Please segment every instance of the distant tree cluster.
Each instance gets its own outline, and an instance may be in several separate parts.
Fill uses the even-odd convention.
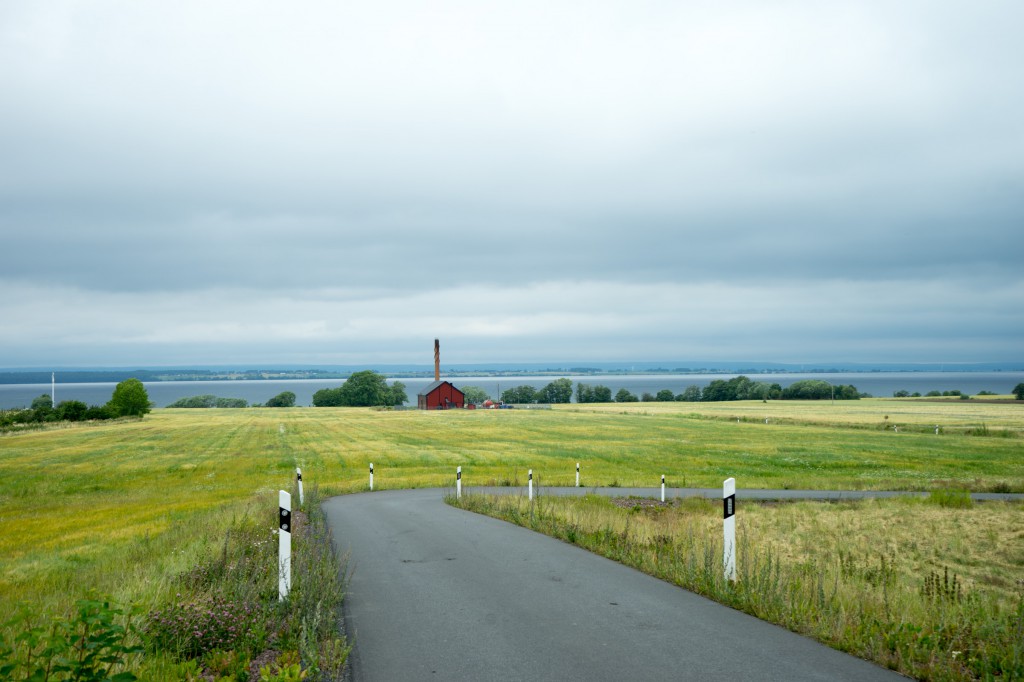
[[[296,396],[294,392],[288,391],[284,391],[269,399],[265,404],[266,407],[293,407],[295,404]]]
[[[151,411],[152,404],[149,399],[148,394],[142,382],[137,379],[131,378],[117,384],[110,400],[105,407],[112,412],[115,417],[130,416],[142,416]]]
[[[549,383],[541,389],[538,395],[538,401],[543,403],[558,404],[570,403],[573,395],[573,386],[571,380],[564,378],[560,378]]]
[[[573,391],[572,381],[566,378],[562,378],[554,380],[538,390],[528,385],[522,385],[503,391],[501,395],[501,402],[508,404],[531,404],[535,403],[552,404],[567,403],[571,402]]]
[[[743,375],[727,380],[714,380],[702,390],[701,401],[706,402],[779,399],[784,395],[781,385],[758,381],[754,381]]]
[[[1014,388],[1012,392],[1017,400],[1024,400],[1024,383],[1018,383]]]
[[[250,406],[246,399],[236,398],[224,398],[206,394],[181,399],[169,405],[168,408],[245,408]],[[291,391],[284,391],[272,397],[262,404],[256,403],[251,407],[294,407],[297,395]]]
[[[635,402],[639,402],[639,398],[626,389],[622,388],[616,392],[615,401],[619,403]]]
[[[681,393],[676,396],[676,401],[695,402],[700,402],[702,398],[702,391],[700,387],[695,385],[690,385]]]
[[[924,397],[958,397],[965,400],[970,398],[969,394],[965,394],[959,390],[951,390],[943,391],[933,390],[924,394]],[[904,390],[897,390],[892,395],[897,398],[904,398],[909,397],[913,398],[922,397],[921,393],[917,392],[911,392]],[[978,395],[995,395],[990,391],[981,391]]]
[[[612,402],[612,396],[611,389],[606,386],[598,385],[593,386],[579,382],[577,385],[577,403],[607,403]]]
[[[557,379],[539,390],[526,384],[504,390],[499,398],[506,404],[569,403],[574,395],[577,403],[682,402],[709,402],[755,400],[854,400],[870,396],[859,392],[853,385],[833,385],[823,380],[802,380],[784,388],[780,384],[755,381],[743,375],[726,380],[713,380],[704,388],[694,385],[687,386],[681,393],[676,394],[669,389],[662,389],[655,393],[645,392],[638,396],[625,388],[619,389],[614,395],[609,387],[578,382],[574,392],[570,379]],[[475,387],[464,387],[467,402],[481,402],[488,399],[485,392]]]
[[[353,373],[342,386],[334,389],[322,389],[313,394],[313,405],[317,407],[359,407],[400,406],[408,400],[403,382],[396,381],[389,387],[384,376],[371,370]]]
[[[869,396],[860,393],[853,385],[833,385],[821,380],[805,380],[796,382],[783,390],[781,398],[785,400],[825,400],[833,398],[839,400],[854,400]]]
[[[168,408],[243,408],[248,407],[248,401],[240,398],[225,398],[207,394],[202,395],[193,396],[180,399],[169,405]]]
[[[64,421],[73,422],[110,419],[128,416],[142,416],[151,411],[151,405],[145,388],[141,381],[133,378],[118,383],[113,392],[110,400],[103,406],[90,406],[78,400],[63,401],[54,406],[51,396],[43,394],[33,400],[30,408],[0,411],[0,429],[10,429],[22,425],[59,422]]]
[[[466,404],[474,404],[479,405],[490,399],[489,394],[483,389],[477,386],[464,386],[458,388],[463,393]]]
[[[690,386],[682,393],[677,396],[675,400],[693,402],[711,402],[753,400],[855,400],[869,396],[859,392],[853,385],[833,385],[823,380],[806,380],[798,381],[785,388],[777,383],[754,381],[743,375],[727,380],[715,380],[702,389],[696,386]]]
[[[532,404],[538,402],[538,390],[528,385],[522,385],[513,388],[507,389],[501,393],[500,400],[506,404]]]

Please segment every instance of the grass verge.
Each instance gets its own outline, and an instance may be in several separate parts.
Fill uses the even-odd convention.
[[[127,682],[138,679],[159,681],[198,680],[281,682],[300,680],[331,682],[342,678],[350,647],[341,633],[342,578],[321,508],[318,486],[309,489],[303,509],[296,512],[293,536],[292,589],[287,600],[278,599],[276,515],[268,500],[229,523],[219,545],[189,568],[166,580],[152,595],[148,606],[140,603],[124,610],[93,594],[77,602],[74,614],[47,618],[25,604],[0,630],[0,678],[7,680],[109,680]]]
[[[693,499],[665,505],[635,501],[615,502],[594,495],[579,499],[542,497],[531,503],[522,497],[465,495],[456,506],[500,518],[569,542],[832,646],[922,680],[1024,679],[1024,506],[993,502],[964,509],[956,495],[907,500],[871,500],[836,504],[807,502],[745,505],[737,512],[739,581],[726,582],[722,569],[721,506],[717,501]]]

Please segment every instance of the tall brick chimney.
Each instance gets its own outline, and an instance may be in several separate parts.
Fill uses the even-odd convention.
[[[435,338],[434,345],[434,368],[435,370],[434,375],[435,381],[440,381],[440,363],[439,340]]]

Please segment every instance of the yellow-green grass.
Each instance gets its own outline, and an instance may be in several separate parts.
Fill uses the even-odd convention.
[[[851,401],[743,401],[696,403],[625,403],[572,405],[571,409],[606,412],[659,414],[680,412],[697,417],[763,422],[767,418],[770,423],[784,423],[831,426],[852,426],[881,429],[933,430],[936,425],[940,426],[940,433],[960,433],[985,427],[1017,437],[1024,435],[1024,401],[1016,401],[1005,395],[1001,401],[990,400],[1001,396],[987,396],[987,401],[961,400],[957,398],[923,399],[876,398]]]
[[[318,482],[324,495],[366,490],[369,462],[376,464],[376,488],[452,486],[455,466],[463,465],[465,486],[524,482],[529,467],[540,485],[572,485],[577,461],[581,462],[584,485],[654,486],[665,473],[671,486],[716,486],[733,475],[741,488],[807,488],[1024,490],[1024,439],[908,433],[802,423],[765,424],[691,417],[693,404],[675,403],[665,406],[643,404],[640,412],[605,409],[510,410],[430,412],[329,408],[215,410],[157,410],[140,421],[94,424],[0,436],[0,617],[22,598],[35,602],[45,611],[65,609],[90,586],[123,601],[152,601],[167,593],[167,580],[213,550],[231,520],[256,502],[273,507],[278,489],[293,486],[295,465],[302,466],[306,483]],[[1024,411],[1003,405],[1001,418],[1012,428],[1024,427]],[[836,405],[837,414],[863,408],[862,401]],[[950,403],[950,419],[964,407]],[[827,408],[809,404],[807,415]]]
[[[715,501],[693,499],[655,508],[627,499],[620,508],[602,497],[571,498],[543,497],[531,503],[522,496],[495,497],[467,495],[453,504],[508,520],[571,542],[824,642],[917,678],[934,680],[1015,679],[1024,671],[1024,504],[997,502],[950,508],[946,497],[870,500],[832,504],[822,502],[740,503],[736,514],[739,582],[732,586],[723,579],[721,505]]]
[[[1024,504],[1016,502],[982,502],[963,508],[947,508],[926,498],[899,498],[840,502],[797,501],[765,503],[740,501],[737,510],[737,533],[749,547],[771,552],[781,561],[793,567],[813,562],[858,565],[865,571],[877,570],[883,560],[902,582],[916,590],[926,575],[946,570],[957,575],[967,592],[983,590],[998,596],[1005,607],[1013,606],[1024,591]],[[661,507],[633,506],[627,497],[620,508],[602,497],[574,498],[544,496],[545,511],[588,530],[609,529],[618,534],[627,533],[637,542],[652,545],[665,538],[695,538],[721,552],[722,531],[721,504],[718,500],[689,500]],[[529,515],[529,502],[522,496],[494,497],[494,505],[518,509],[523,516]]]

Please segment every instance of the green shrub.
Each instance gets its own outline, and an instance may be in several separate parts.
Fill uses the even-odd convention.
[[[250,657],[244,653],[235,650],[223,651],[218,650],[209,653],[203,659],[206,668],[222,682],[240,682],[248,679],[248,669],[250,661]]]
[[[133,609],[127,613],[111,606],[110,601],[91,598],[76,601],[76,614],[69,619],[55,619],[49,627],[33,624],[33,610],[25,605],[13,619],[4,624],[6,632],[18,632],[11,640],[0,641],[0,679],[8,680],[21,679],[37,682],[61,681],[102,682],[132,682],[138,678],[130,672],[114,672],[127,666],[132,658],[144,650],[135,642],[137,633],[132,621],[136,613]]]
[[[931,504],[946,508],[973,508],[973,501],[969,493],[965,491],[945,490],[939,490],[930,492],[927,501]]]

